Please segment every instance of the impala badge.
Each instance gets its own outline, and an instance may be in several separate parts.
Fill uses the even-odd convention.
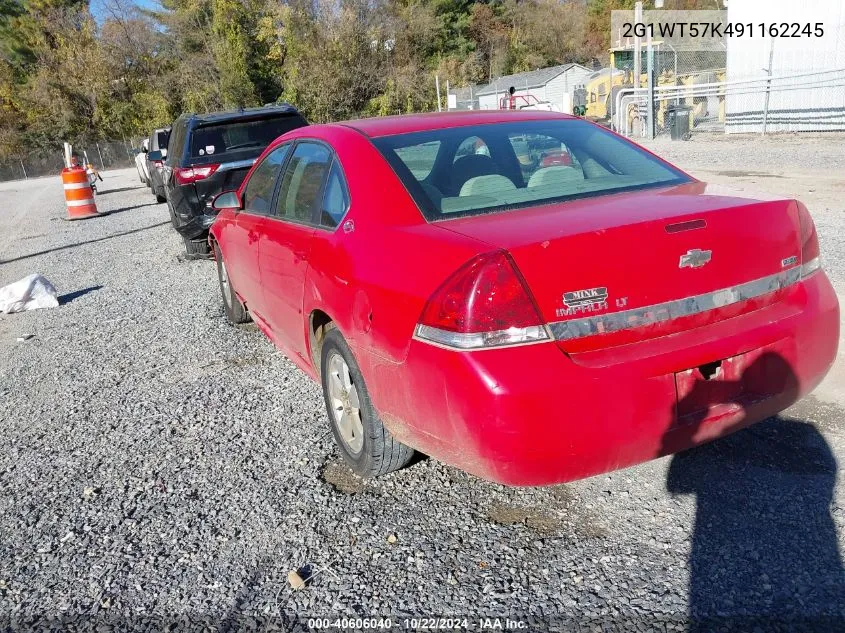
[[[556,310],[557,317],[570,316],[579,313],[607,310],[607,304],[608,292],[606,287],[593,288],[563,293],[562,300],[564,307]]]
[[[697,268],[702,267],[710,261],[712,256],[712,251],[708,250],[693,249],[680,256],[679,268],[686,268],[684,267]]]

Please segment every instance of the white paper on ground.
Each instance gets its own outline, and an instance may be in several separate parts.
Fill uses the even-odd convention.
[[[43,308],[57,307],[59,303],[56,290],[52,283],[42,275],[37,273],[28,276],[16,282],[0,288],[0,312],[7,313],[13,313]]]

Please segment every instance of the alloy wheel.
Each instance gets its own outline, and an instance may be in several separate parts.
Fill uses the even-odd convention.
[[[363,422],[361,418],[360,403],[357,387],[353,384],[347,363],[339,353],[334,352],[328,359],[328,383],[327,387],[333,418],[339,434],[349,452],[353,454],[359,454],[363,448],[364,430]]]

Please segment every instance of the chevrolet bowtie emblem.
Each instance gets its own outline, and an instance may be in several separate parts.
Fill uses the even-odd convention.
[[[703,266],[711,260],[712,255],[712,251],[708,250],[693,249],[680,256],[679,268],[686,268],[684,267],[697,268]]]

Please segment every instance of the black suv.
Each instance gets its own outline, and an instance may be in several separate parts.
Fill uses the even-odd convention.
[[[269,106],[201,115],[184,113],[172,125],[163,172],[163,178],[171,221],[174,227],[183,236],[188,254],[192,256],[208,256],[207,234],[216,214],[211,207],[212,199],[221,191],[237,189],[254,162],[270,142],[289,131],[309,124],[294,107],[286,104],[274,104]]]

